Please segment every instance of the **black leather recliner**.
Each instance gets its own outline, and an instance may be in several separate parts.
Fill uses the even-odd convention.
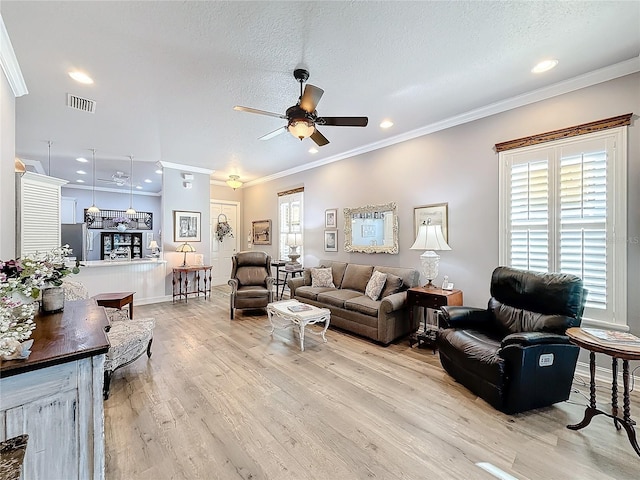
[[[486,310],[468,307],[442,307],[437,343],[443,368],[457,381],[501,411],[510,414],[551,405],[569,398],[579,347],[571,344],[565,333],[567,328],[580,325],[587,293],[580,278],[573,275],[557,273],[544,274],[498,266],[493,272],[490,291],[492,296]]]

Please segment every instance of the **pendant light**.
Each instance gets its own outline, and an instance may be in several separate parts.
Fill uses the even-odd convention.
[[[95,189],[96,177],[95,172],[96,166],[95,168],[96,163],[95,156],[95,149],[91,149],[92,153],[93,167],[93,176],[92,199],[92,203],[91,207],[88,208],[87,212],[93,214],[95,214],[100,213],[100,209],[96,206],[95,201]]]
[[[133,156],[129,156],[130,160],[130,176],[129,180],[130,186],[130,205],[128,209],[124,212],[128,215],[134,215],[137,213],[135,209],[133,209],[132,204],[132,200],[133,178]]]

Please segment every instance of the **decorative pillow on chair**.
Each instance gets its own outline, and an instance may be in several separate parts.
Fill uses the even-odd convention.
[[[311,268],[311,273],[312,287],[322,287],[335,288],[333,281],[332,272],[332,268]]]
[[[374,271],[371,277],[366,286],[365,295],[373,300],[377,300],[384,287],[385,283],[387,279],[387,274],[379,271]]]
[[[403,283],[403,279],[401,277],[388,273],[384,288],[379,298],[384,298],[388,296],[399,292],[402,287]]]

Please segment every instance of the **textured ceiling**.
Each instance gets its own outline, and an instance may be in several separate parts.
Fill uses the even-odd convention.
[[[273,175],[415,130],[460,114],[639,56],[640,52],[640,2],[634,2],[252,2],[39,2],[2,0],[1,13],[30,93],[17,99],[16,150],[19,157],[48,164],[47,141],[51,139],[51,174],[75,181],[76,156],[90,156],[89,147],[97,150],[98,177],[108,177],[117,170],[129,171],[127,155],[135,156],[134,177],[151,177],[157,161],[215,169],[212,178],[222,180],[235,173],[245,182]],[[281,119],[233,111],[233,105],[244,105],[281,114],[298,100],[299,88],[291,72],[300,66],[310,69],[309,82],[326,90],[317,111],[325,116],[369,116],[368,128],[324,127],[320,130],[332,142],[310,155],[311,139],[300,141],[285,133],[265,142],[257,138],[285,124]],[[67,92],[97,101],[95,115],[74,111],[65,106]],[[529,71],[536,62],[551,57],[561,60],[557,68],[540,76]],[[68,69],[84,69],[96,82],[88,87],[68,78]],[[396,123],[386,131],[377,126],[387,117]]]

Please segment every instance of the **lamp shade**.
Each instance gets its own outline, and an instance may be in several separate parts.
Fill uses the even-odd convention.
[[[239,175],[230,175],[228,180],[226,181],[227,185],[231,187],[234,190],[242,186],[243,184],[244,183],[239,180]]]
[[[441,225],[434,225],[423,222],[419,227],[418,234],[414,243],[410,248],[413,250],[430,250],[434,251],[439,250],[451,250],[451,247],[447,243],[443,235]]]
[[[302,234],[300,233],[290,233],[288,234],[287,235],[287,245],[290,247],[294,247],[301,246],[302,244]]]
[[[194,252],[196,251],[194,247],[185,242],[185,243],[178,246],[176,250],[177,252],[184,253],[189,253]]]
[[[149,248],[150,250],[154,250],[159,248],[157,241],[153,240],[149,243],[148,249]]]

